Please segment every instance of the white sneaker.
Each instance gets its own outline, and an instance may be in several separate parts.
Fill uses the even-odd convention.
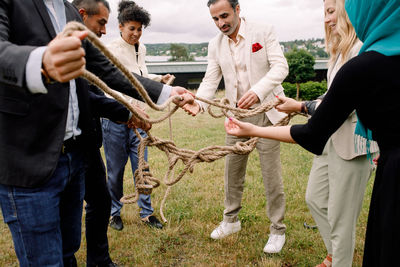
[[[270,234],[268,241],[263,250],[266,253],[279,253],[282,249],[282,248],[285,243],[285,234],[282,235]]]
[[[214,239],[221,239],[229,235],[237,232],[241,230],[241,225],[240,221],[239,221],[232,223],[224,222],[223,220],[217,228],[215,228],[211,234],[211,238]]]

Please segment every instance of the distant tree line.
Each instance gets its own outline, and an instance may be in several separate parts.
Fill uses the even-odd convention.
[[[298,50],[303,49],[309,52],[313,57],[318,58],[328,58],[328,54],[325,50],[325,42],[323,38],[311,38],[313,39],[301,40],[297,40],[284,42],[280,42],[284,47],[285,52],[289,52],[296,49]]]
[[[187,51],[188,54],[193,56],[196,57],[206,57],[208,52],[208,43],[172,43],[174,44],[168,43],[160,43],[158,44],[145,44],[145,45],[147,49],[147,55],[152,56],[170,56],[171,54],[171,45],[176,48],[176,46],[180,46],[184,47]]]
[[[328,55],[325,50],[323,38],[313,38],[306,40],[298,40],[283,42],[279,42],[283,47],[285,53],[296,49],[298,50],[303,49],[307,51],[315,58],[328,58]],[[185,48],[189,56],[198,57],[206,57],[208,52],[208,43],[174,43],[174,48],[178,48],[175,46],[181,46]],[[147,55],[152,56],[171,56],[171,43],[159,43],[157,44],[145,44],[147,49]]]
[[[171,61],[181,61],[179,62],[186,61],[194,61],[194,56],[189,53],[188,54],[188,50],[185,46],[177,44],[171,44],[170,47],[170,52],[171,58],[168,60]]]

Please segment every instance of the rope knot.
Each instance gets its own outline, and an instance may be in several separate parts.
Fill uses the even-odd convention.
[[[201,162],[212,162],[232,153],[239,154],[248,154],[255,148],[258,138],[252,138],[245,142],[240,142],[233,146],[210,146],[197,151],[177,148],[173,141],[167,140],[161,140],[154,137],[148,132],[148,137],[144,138],[136,131],[140,144],[138,148],[138,154],[139,158],[138,167],[134,174],[136,180],[135,193],[122,197],[121,202],[128,204],[136,202],[139,198],[139,194],[151,194],[152,190],[160,185],[160,181],[152,175],[149,169],[149,165],[144,159],[144,154],[146,146],[155,146],[159,149],[165,152],[168,158],[169,167],[164,177],[164,181],[168,188],[179,181],[188,171],[193,172],[195,164]],[[163,105],[157,105],[152,101],[147,92],[136,78],[101,42],[96,35],[79,22],[69,22],[66,26],[63,31],[64,36],[69,36],[75,31],[88,31],[88,40],[103,53],[105,57],[109,59],[111,63],[115,65],[128,80],[132,84],[132,88],[136,90],[142,98],[153,110],[162,111],[168,107],[170,103],[177,99],[182,99],[181,96],[170,97]],[[227,98],[212,101],[196,96],[196,100],[209,104],[208,111],[212,117],[219,118],[224,116],[229,118],[232,113],[237,119],[250,117],[270,110],[281,102],[264,103],[252,110],[242,109],[231,106]],[[177,105],[170,111],[158,119],[150,119],[139,113],[133,105],[118,93],[111,89],[100,79],[86,69],[82,77],[98,87],[124,105],[131,111],[134,116],[147,123],[159,123],[172,116],[178,109]],[[176,178],[170,181],[169,178],[176,165],[180,159],[185,166]],[[222,114],[216,115],[211,111],[211,106],[218,107]],[[287,124],[293,113],[283,122]]]

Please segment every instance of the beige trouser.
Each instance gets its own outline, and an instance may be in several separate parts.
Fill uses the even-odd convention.
[[[266,208],[268,216],[271,222],[270,231],[273,234],[285,234],[286,227],[283,223],[285,208],[285,200],[281,173],[280,152],[280,143],[276,141],[260,138],[256,146],[256,148],[259,153],[261,169],[267,202]],[[245,179],[246,168],[248,155],[243,155],[231,154],[226,157],[225,162],[225,199],[224,222],[238,222],[238,214],[241,208],[241,203]],[[261,126],[270,126],[271,124],[264,112],[258,115],[248,118],[242,120]],[[240,138],[230,135],[226,135],[226,145],[232,145],[239,141],[245,141],[250,138]]]
[[[357,220],[361,209],[366,185],[373,169],[373,167],[365,155],[357,157],[351,160],[344,160],[338,156],[332,144],[331,138],[326,145],[322,155],[315,157],[309,178],[306,194],[306,201],[319,230],[329,254],[332,254],[333,266],[340,267],[352,266]]]

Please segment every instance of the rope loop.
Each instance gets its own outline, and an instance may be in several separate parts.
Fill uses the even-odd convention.
[[[164,178],[164,184],[168,186],[166,194],[161,205],[165,204],[165,199],[170,190],[170,187],[180,181],[187,172],[193,172],[195,164],[202,162],[212,162],[224,157],[229,154],[238,154],[243,155],[248,154],[255,148],[258,138],[252,138],[244,142],[239,142],[232,146],[211,146],[195,151],[177,147],[173,141],[169,140],[162,140],[153,136],[147,131],[147,137],[143,138],[135,128],[135,132],[140,141],[138,149],[138,158],[139,156],[138,168],[134,174],[136,182],[134,192],[121,198],[121,202],[128,204],[135,203],[138,199],[140,194],[151,194],[153,189],[158,187],[161,183],[159,179],[153,176],[149,166],[144,157],[146,147],[155,146],[166,154],[169,166]],[[170,97],[163,105],[158,105],[153,102],[142,85],[136,78],[106,47],[98,38],[94,33],[89,30],[82,24],[78,22],[69,22],[66,26],[63,31],[64,36],[69,36],[75,31],[88,31],[88,35],[87,39],[105,55],[121,72],[138,92],[142,98],[153,110],[162,111],[175,101],[181,100],[181,96],[176,96]],[[196,99],[209,105],[208,112],[212,117],[217,118],[234,116],[239,119],[250,117],[270,110],[280,103],[278,99],[269,103],[264,103],[251,110],[243,109],[232,107],[227,98],[223,98],[219,100],[209,100],[196,96]],[[152,119],[144,117],[139,113],[133,105],[118,93],[111,89],[99,78],[89,71],[85,70],[82,76],[84,78],[127,107],[132,113],[135,116],[141,120],[152,124],[161,122],[172,116],[178,109],[177,105],[172,109],[158,119]],[[170,177],[179,161],[185,166],[175,178]],[[283,119],[275,125],[287,125],[290,119],[298,113],[293,113]],[[221,114],[215,114],[210,107],[216,107],[220,109]]]

